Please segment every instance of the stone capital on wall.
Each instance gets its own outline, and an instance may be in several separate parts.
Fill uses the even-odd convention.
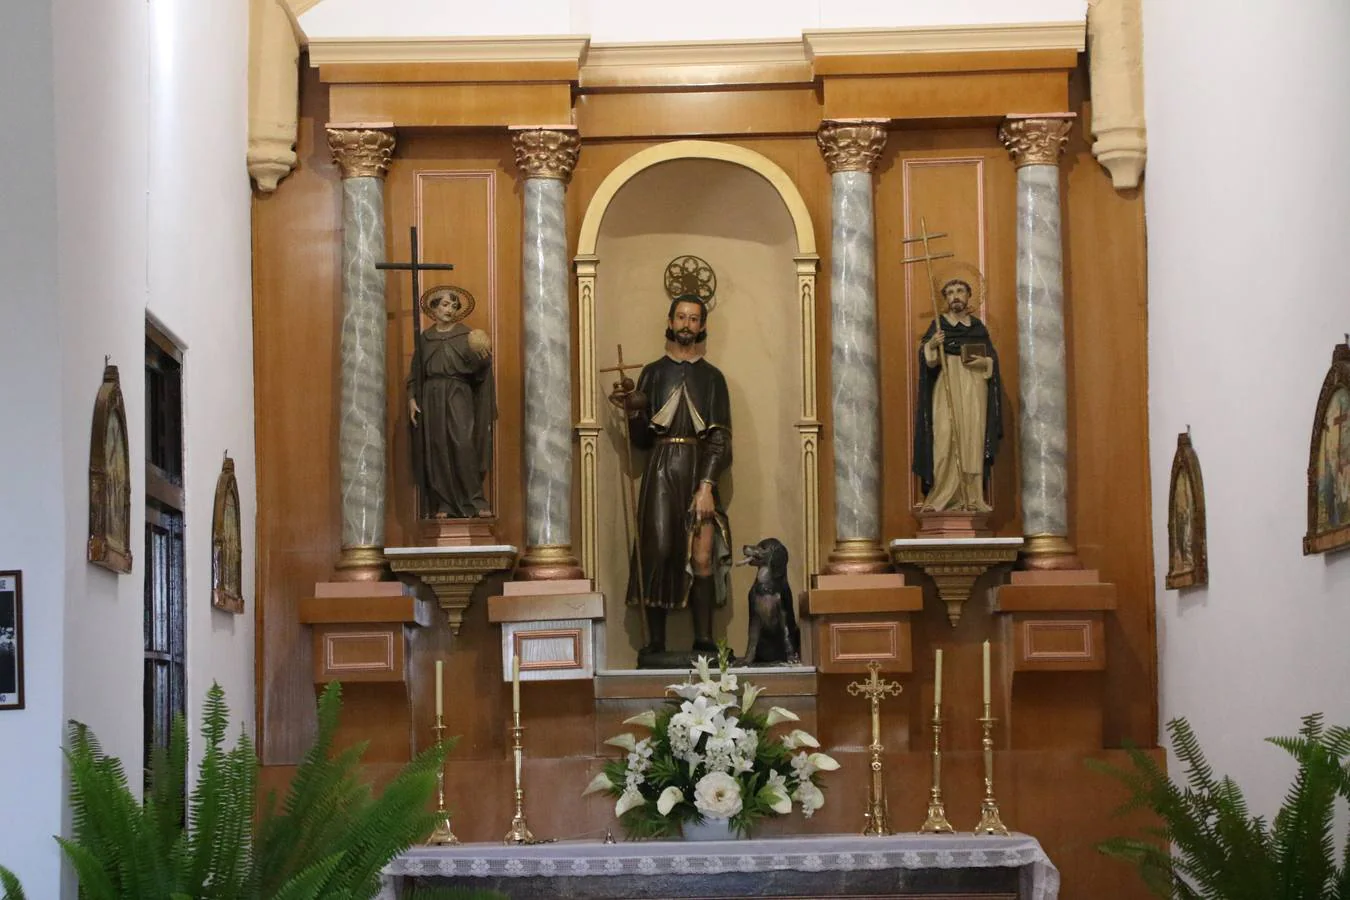
[[[1057,114],[1040,116],[1010,116],[1002,125],[999,132],[1000,138],[1008,150],[1017,168],[1034,165],[1046,165],[1057,166],[1072,126],[1074,114]]]
[[[560,180],[565,184],[569,182],[579,156],[580,142],[575,126],[534,126],[530,127],[513,127],[511,131],[516,163],[524,178],[543,178]]]
[[[330,124],[327,128],[328,141],[334,160],[340,168],[343,179],[362,177],[383,178],[387,174],[395,145],[394,133],[382,127],[355,126],[347,127]]]
[[[861,171],[874,173],[887,139],[888,119],[840,119],[823,121],[817,132],[817,142],[830,174],[848,171]]]

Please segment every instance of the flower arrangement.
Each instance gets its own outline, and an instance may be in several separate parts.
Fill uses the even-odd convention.
[[[609,761],[584,793],[605,792],[616,798],[615,813],[631,839],[644,839],[679,835],[683,824],[725,819],[736,832],[747,836],[756,821],[769,815],[789,815],[795,802],[807,818],[824,804],[818,773],[838,769],[838,761],[819,751],[817,738],[798,728],[770,740],[768,729],[800,720],[796,714],[777,706],[762,712],[754,709],[761,687],[738,683],[738,676],[728,671],[729,651],[722,646],[715,678],[708,657],[698,657],[695,670],[699,680],[667,687],[675,696],[663,709],[646,711],[623,722],[651,730],[646,738],[625,732],[605,742],[628,752],[625,757]]]

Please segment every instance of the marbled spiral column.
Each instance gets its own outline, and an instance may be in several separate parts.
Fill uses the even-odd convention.
[[[1056,569],[1081,567],[1068,540],[1067,412],[1061,221],[1058,163],[1071,126],[1072,115],[1010,117],[999,130],[1017,168],[1017,292],[1019,363],[1021,494],[1024,530],[1027,540],[1024,556],[1027,568]]]
[[[839,573],[881,572],[890,568],[880,542],[880,436],[873,174],[886,142],[886,120],[839,120],[823,122],[816,137],[832,178],[831,323],[832,349],[830,374],[835,484],[836,543],[827,570]]]
[[[571,548],[572,471],[572,392],[568,274],[566,253],[565,190],[578,157],[580,143],[574,129],[550,128],[515,129],[513,136],[516,161],[524,180],[524,228],[522,262],[524,338],[526,551],[517,576],[523,579],[550,580],[583,577]]]
[[[379,580],[386,575],[384,544],[386,456],[386,315],[384,274],[374,267],[385,255],[383,186],[395,143],[392,133],[368,129],[328,129],[329,144],[343,178],[343,236],[342,269],[343,312],[340,343],[340,395],[339,450],[342,523],[341,550],[336,577],[340,580]]]

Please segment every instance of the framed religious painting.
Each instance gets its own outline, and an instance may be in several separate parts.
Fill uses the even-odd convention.
[[[1170,478],[1168,510],[1168,531],[1169,565],[1165,581],[1168,590],[1208,585],[1207,536],[1204,489],[1198,457],[1194,451],[1189,430],[1178,435]]]
[[[87,555],[88,561],[120,574],[130,573],[132,566],[132,554],[130,548],[130,515],[131,493],[130,455],[124,403],[117,366],[105,365],[103,379],[96,396],[92,427],[89,472],[89,532]]]
[[[20,571],[0,571],[0,710],[24,708],[22,595],[22,576]]]
[[[226,455],[216,485],[212,524],[212,604],[215,608],[236,614],[242,614],[244,610],[242,587],[242,546],[239,496],[233,460]]]
[[[1341,549],[1350,546],[1350,341],[1334,347],[1331,366],[1323,382],[1315,412],[1307,474],[1307,532],[1303,541],[1304,554],[1308,555]]]

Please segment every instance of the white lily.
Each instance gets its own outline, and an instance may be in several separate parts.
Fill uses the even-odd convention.
[[[582,796],[586,796],[598,792],[608,791],[613,788],[613,784],[605,773],[601,772],[595,776],[583,792]]]
[[[780,723],[787,721],[798,721],[801,719],[795,713],[780,707],[775,706],[771,707],[766,722],[766,727],[772,727]]]
[[[676,684],[668,685],[666,689],[668,693],[673,693],[685,700],[692,700],[703,694],[701,684],[689,683]]]
[[[680,788],[674,786],[670,786],[665,789],[657,800],[657,808],[659,813],[664,816],[668,816],[673,807],[684,800],[683,794]]]
[[[681,706],[681,713],[689,715],[689,732],[694,741],[699,733],[713,734],[718,730],[714,719],[722,713],[725,707],[721,705],[709,703],[708,698],[701,696],[692,701],[685,701]]]
[[[604,743],[613,746],[623,749],[631,753],[636,749],[636,740],[633,734],[627,733],[622,733],[606,740]]]
[[[699,676],[701,682],[707,682],[711,681],[710,662],[709,658],[705,656],[699,656],[695,662],[695,668]]]
[[[627,718],[622,724],[639,726],[654,730],[656,723],[656,715],[654,710],[649,710],[640,714]]]
[[[643,805],[646,801],[640,792],[635,789],[629,789],[624,792],[616,803],[615,810],[616,817],[620,817],[629,810]]]
[[[740,706],[742,713],[746,712],[752,707],[760,693],[762,692],[762,688],[750,683],[746,683],[743,688]]]
[[[796,750],[804,747],[819,748],[820,744],[816,738],[810,734],[800,729],[795,729],[781,739],[781,743],[789,750]]]
[[[835,759],[824,753],[811,753],[808,758],[810,762],[816,770],[823,771],[833,771],[839,769],[840,765]]]

